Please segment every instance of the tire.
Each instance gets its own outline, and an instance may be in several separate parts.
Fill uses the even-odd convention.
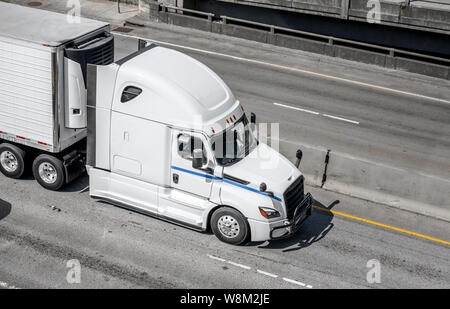
[[[32,168],[33,174],[37,182],[43,187],[49,190],[56,191],[60,189],[64,186],[65,182],[65,176],[64,167],[62,161],[57,158],[50,155],[45,154],[41,154],[34,160]]]
[[[211,228],[216,237],[220,240],[224,242],[229,244],[238,245],[244,243],[248,239],[249,233],[249,226],[247,221],[243,215],[238,211],[232,208],[228,207],[221,207],[215,211],[211,217]]]
[[[0,145],[0,171],[6,176],[10,178],[18,179],[22,177],[25,171],[25,166],[26,152],[18,147],[11,144],[5,143]]]

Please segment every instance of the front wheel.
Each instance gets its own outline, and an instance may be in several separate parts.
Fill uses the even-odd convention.
[[[249,234],[249,230],[248,223],[244,216],[241,213],[234,209],[229,207],[221,207],[214,212],[211,218],[211,228],[216,237],[222,241],[230,244],[237,245],[241,244],[247,240]]]
[[[58,191],[65,183],[65,178],[64,167],[62,161],[52,156],[45,154],[40,155],[34,160],[32,169],[34,177],[41,186],[49,190]]]

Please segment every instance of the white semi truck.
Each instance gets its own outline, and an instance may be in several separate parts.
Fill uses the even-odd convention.
[[[3,3],[0,3],[0,172],[11,178],[22,178],[29,165],[36,180],[47,189],[58,190],[88,170],[91,197],[198,230],[203,231],[211,229],[220,240],[233,244],[240,244],[246,241],[262,241],[287,237],[295,233],[311,213],[312,196],[304,193],[304,178],[298,170],[302,151],[297,151],[297,164],[293,164],[273,149],[257,140],[252,129],[256,118],[253,113],[249,123],[243,107],[220,77],[201,63],[179,52],[147,43],[136,52],[114,63],[114,40],[107,24],[82,18],[80,23],[68,23],[65,15]]]

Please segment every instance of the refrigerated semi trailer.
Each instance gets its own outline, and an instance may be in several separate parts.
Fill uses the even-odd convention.
[[[220,77],[203,64],[185,54],[150,43],[140,44],[142,48],[114,63],[114,39],[108,24],[82,18],[80,23],[69,23],[64,15],[4,3],[0,3],[0,171],[10,178],[21,178],[30,165],[34,177],[45,188],[56,191],[86,171],[89,176],[89,193],[92,198],[176,223],[199,231],[212,230],[220,240],[233,244],[240,244],[246,241],[262,241],[287,237],[295,233],[311,214],[312,196],[304,193],[304,178],[298,169],[302,151],[297,151],[297,161],[295,165],[269,146],[259,141],[254,133],[256,117],[253,113],[249,122],[243,106]]]
[[[41,185],[49,189],[58,189],[78,176],[83,172],[83,144],[87,135],[86,122],[86,63],[105,65],[114,62],[114,48],[113,39],[107,23],[82,18],[79,23],[69,23],[66,15],[0,2],[0,141],[0,170],[7,176],[14,178],[21,178],[30,164],[34,175]]]

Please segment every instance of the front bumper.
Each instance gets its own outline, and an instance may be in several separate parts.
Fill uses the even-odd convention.
[[[297,232],[306,220],[312,213],[312,196],[309,192],[307,194],[301,203],[296,207],[293,218],[291,222],[287,222],[281,226],[273,227],[270,232],[270,239],[273,240],[286,238],[291,236]]]

